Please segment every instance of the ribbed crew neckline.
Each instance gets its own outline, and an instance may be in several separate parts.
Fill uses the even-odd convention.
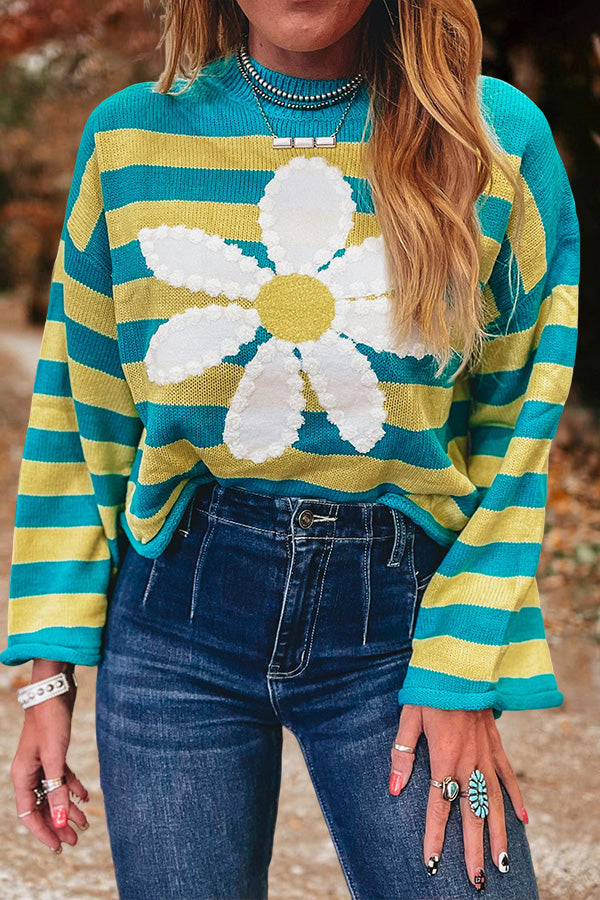
[[[261,96],[260,99],[269,120],[272,124],[292,123],[305,133],[321,128],[331,126],[333,130],[339,121],[348,102],[347,98],[321,110],[305,110],[289,109],[273,103]],[[261,116],[253,91],[240,72],[235,54],[227,57],[215,60],[203,68],[203,75],[217,82],[231,99],[246,106],[251,113]],[[333,90],[346,83],[349,79],[315,79],[293,76],[267,68],[250,56],[252,64],[260,75],[276,87],[290,93],[305,94],[318,94]],[[369,104],[368,90],[364,82],[359,88],[356,96],[349,110],[344,125],[349,120],[362,126],[365,120]]]

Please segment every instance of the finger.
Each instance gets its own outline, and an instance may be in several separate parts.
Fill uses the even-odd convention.
[[[424,852],[424,859],[428,874],[433,876],[437,873],[444,842],[446,826],[450,810],[450,801],[443,799],[441,789],[432,785],[430,789],[426,817],[425,835],[423,848]],[[441,782],[443,778],[436,778]]]
[[[87,790],[82,783],[73,772],[67,763],[65,763],[65,772],[67,779],[67,786],[71,794],[84,802],[89,802],[89,795]]]
[[[469,879],[476,889],[481,892],[485,891],[484,852],[483,843],[484,819],[474,813],[469,802],[468,798],[461,796],[460,801],[465,858],[466,867]],[[466,783],[464,777],[460,783]]]
[[[503,800],[500,784],[495,774],[488,777],[488,784],[489,812],[487,818],[492,859],[499,870],[504,873],[509,871],[509,862]]]
[[[61,844],[58,837],[43,816],[43,810],[46,805],[36,806],[36,797],[31,786],[29,777],[18,767],[12,773],[15,795],[17,814],[30,813],[19,820],[31,833],[52,850],[57,853],[61,853]]]
[[[516,815],[524,824],[528,824],[528,817],[517,778],[501,744],[495,747],[493,756],[496,770],[507,791]]]
[[[51,815],[52,823],[57,832],[66,828],[76,839],[76,835],[67,824],[70,800],[68,787],[66,783],[57,788],[47,792],[47,800]],[[59,778],[66,773],[66,762],[64,754],[60,748],[52,746],[46,748],[42,747],[40,753],[40,757],[45,779]],[[62,832],[59,836],[63,839]]]
[[[399,750],[392,746],[391,751],[391,771],[389,785],[389,792],[396,795],[405,787],[411,775],[414,761],[414,750],[422,730],[422,716],[420,707],[409,705],[404,705],[400,715],[399,727],[393,743],[409,750]]]

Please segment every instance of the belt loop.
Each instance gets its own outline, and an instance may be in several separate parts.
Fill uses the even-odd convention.
[[[403,514],[392,506],[389,507],[394,523],[394,541],[390,556],[387,562],[387,566],[398,566],[401,564],[404,554],[406,543],[407,532],[405,518]]]
[[[177,530],[179,534],[185,537],[188,537],[191,530],[193,513],[195,506],[195,492],[191,498],[182,517],[182,520]]]

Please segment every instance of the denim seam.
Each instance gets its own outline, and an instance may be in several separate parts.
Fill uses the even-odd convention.
[[[409,564],[415,586],[409,634],[409,639],[413,638],[416,625],[417,610],[417,606],[419,599],[419,587],[417,575],[418,574],[415,568],[414,554],[415,534],[413,530],[411,538],[408,556]]]
[[[292,537],[286,543],[287,567],[286,576],[280,612],[272,653],[267,668],[267,676],[272,668],[276,669],[280,668],[278,664],[274,663],[274,659],[276,655],[281,627],[286,608],[290,582],[292,574],[295,555],[295,544]]]
[[[200,542],[194,567],[194,573],[192,585],[192,591],[189,616],[189,621],[192,622],[195,612],[197,594],[204,561],[209,542],[212,536],[215,525],[214,519],[209,519],[208,525]]]
[[[302,750],[311,777],[312,783],[328,827],[331,838],[337,853],[339,862],[347,882],[350,892],[352,900],[359,900],[358,890],[352,878],[350,870],[346,862],[334,825],[334,819],[319,788],[315,770],[313,765],[311,756],[309,751],[298,732],[290,728],[298,741]]]
[[[156,575],[157,571],[159,556],[158,558],[153,559],[152,563],[146,584],[142,598],[142,607],[145,608],[147,601],[153,586],[156,579]]]
[[[363,557],[363,573],[365,596],[364,623],[363,628],[362,644],[366,646],[368,628],[370,613],[371,595],[370,584],[370,573],[372,538],[372,511],[365,507],[363,514],[363,518],[366,535]]]
[[[321,585],[313,618],[312,626],[309,638],[308,646],[304,649],[301,661],[295,669],[288,672],[272,675],[271,677],[283,680],[296,676],[302,673],[308,665],[319,611],[324,588],[327,570],[335,538],[331,537],[331,542],[322,566],[322,572]],[[282,608],[282,615],[285,608],[285,604]],[[277,645],[277,636],[275,642],[275,649]],[[279,635],[279,624],[277,633]],[[287,594],[287,584],[286,586],[286,596]]]
[[[393,507],[389,507],[391,512],[394,525],[394,541],[390,555],[386,565],[390,567],[397,567],[401,565],[404,555],[406,543],[406,523],[404,518],[400,512]]]

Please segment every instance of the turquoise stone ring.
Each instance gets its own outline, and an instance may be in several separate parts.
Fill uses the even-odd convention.
[[[453,776],[446,776],[442,782],[437,781],[432,778],[430,780],[431,785],[442,789],[442,798],[450,802],[458,797],[460,789],[458,782]]]
[[[467,797],[469,801],[473,813],[480,818],[484,818],[488,815],[489,809],[487,786],[484,776],[477,768],[471,774],[469,780],[468,791],[461,792],[461,796]]]

